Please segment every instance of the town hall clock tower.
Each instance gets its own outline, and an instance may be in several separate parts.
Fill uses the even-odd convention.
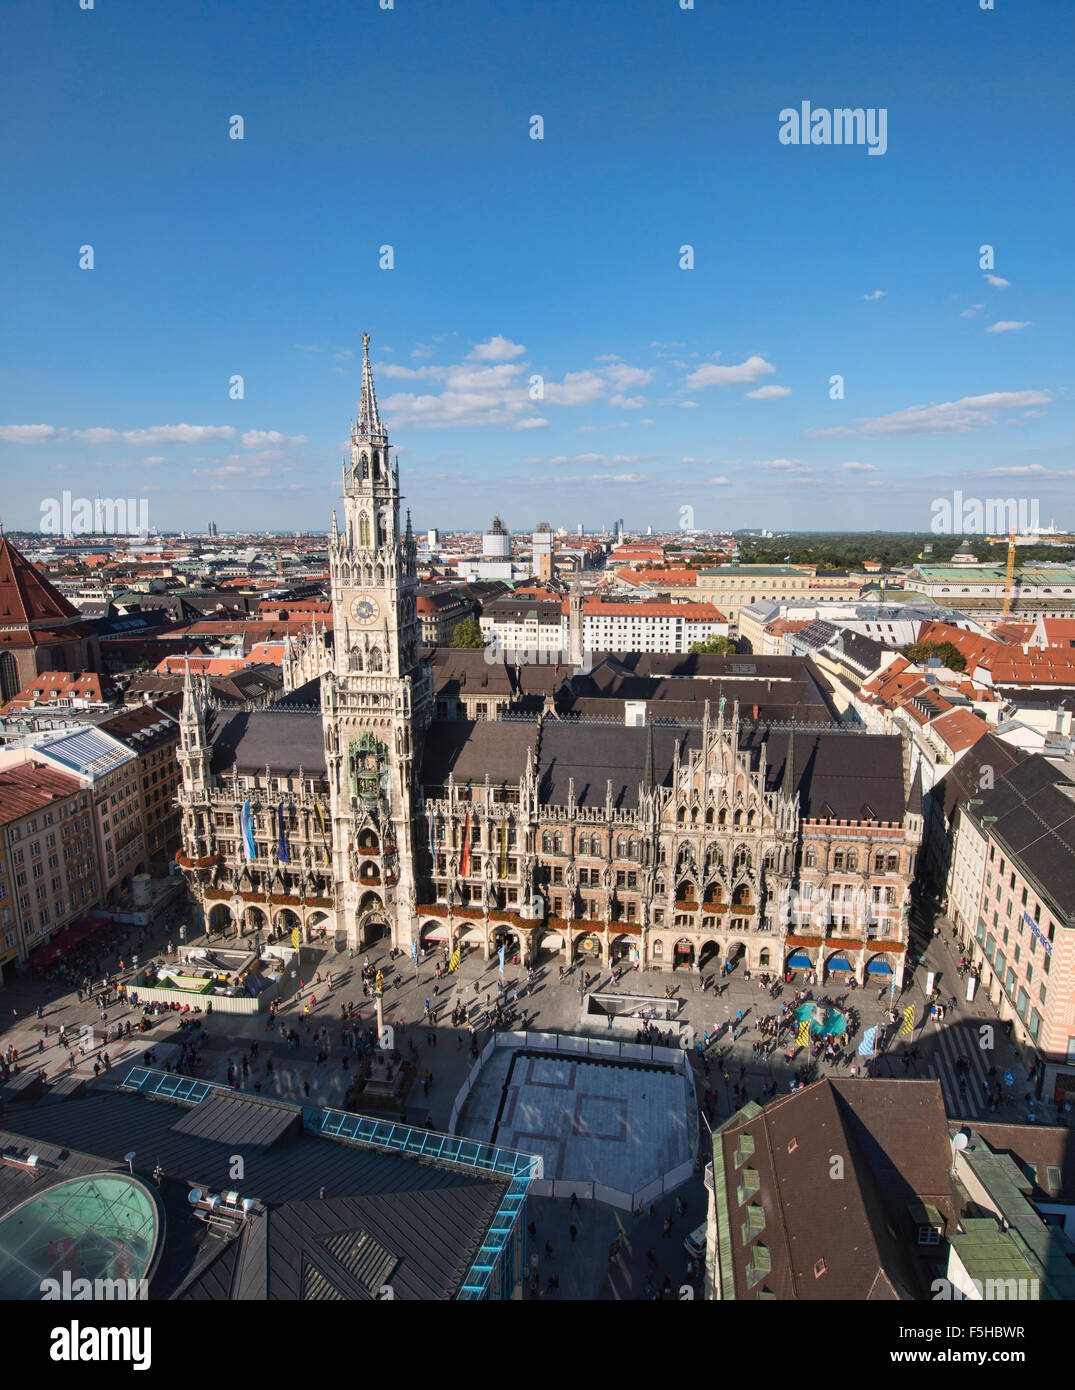
[[[417,614],[416,548],[408,512],[405,532],[400,535],[398,467],[390,461],[388,435],[379,417],[369,357],[369,335],[365,333],[360,405],[343,471],[344,524],[341,531],[334,511],[329,553],[334,629],[334,665],[322,678],[322,709],[332,821],[331,838],[339,920],[350,944],[360,947],[390,927],[393,943],[409,949],[414,926],[412,813],[417,792],[416,771],[432,709],[430,672],[419,656],[420,629]]]

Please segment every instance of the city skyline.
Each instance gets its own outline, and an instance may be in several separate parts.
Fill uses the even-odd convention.
[[[1061,56],[1075,23],[1059,6],[883,15],[787,13],[775,29],[767,16],[675,10],[607,15],[551,3],[524,25],[489,3],[454,14],[327,5],[316,16],[269,10],[252,37],[242,14],[196,4],[178,25],[128,4],[51,20],[29,7],[10,49],[9,187],[14,202],[36,213],[10,222],[2,278],[11,329],[1,365],[0,454],[7,529],[36,529],[43,499],[61,492],[145,498],[158,530],[200,529],[210,511],[225,529],[324,529],[358,392],[361,331],[371,331],[373,360],[416,529],[484,526],[495,509],[517,531],[535,524],[677,528],[687,506],[699,530],[831,527],[927,530],[937,494],[1030,495],[1061,521],[1071,478],[1072,401],[1061,364],[1073,290],[1055,192],[1071,159],[1054,112],[1067,93]],[[788,146],[780,133],[804,101],[817,117],[844,108],[886,113],[886,149]],[[336,49],[362,68],[358,82],[339,83],[312,60]],[[67,76],[42,121],[43,54]],[[163,46],[172,58],[164,75],[150,59]]]

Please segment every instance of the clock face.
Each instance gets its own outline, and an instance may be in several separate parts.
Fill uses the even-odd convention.
[[[350,615],[355,622],[364,625],[372,624],[377,621],[379,610],[378,605],[375,599],[369,596],[360,595],[353,599],[350,608]]]

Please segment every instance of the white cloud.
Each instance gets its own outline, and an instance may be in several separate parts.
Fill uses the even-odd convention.
[[[1018,392],[998,392],[927,406],[915,406],[883,416],[862,420],[863,434],[915,434],[967,432],[997,424],[998,412],[1027,406],[1050,403],[1051,398],[1047,392],[1031,390]]]
[[[845,470],[849,471],[868,472],[877,472],[877,466],[873,464],[854,461],[846,461],[840,466]]]
[[[8,442],[26,444],[36,444],[55,441],[64,437],[66,431],[60,428],[42,424],[36,425],[12,425],[0,426],[0,440]]]
[[[998,321],[985,330],[992,334],[996,334],[1020,330],[1033,325],[1031,321]]]
[[[197,444],[234,437],[236,432],[233,427],[178,425],[164,425],[124,431],[103,427],[95,427],[75,432],[75,436],[86,442],[93,444],[121,442],[136,445],[148,445],[166,443]]]
[[[975,304],[962,311],[960,316],[966,318],[971,318],[978,312],[982,310],[986,306],[979,304]]]
[[[791,388],[778,385],[767,385],[745,394],[750,398],[762,400],[780,399],[792,394]]]
[[[712,385],[727,386],[734,386],[754,383],[762,376],[774,373],[777,369],[760,355],[754,354],[735,366],[724,366],[714,363],[704,365],[698,368],[687,377],[685,384],[687,388],[692,390]]]
[[[708,480],[710,485],[730,485],[730,480],[725,476],[715,476]]]
[[[823,428],[807,428],[802,431],[805,436],[811,438],[829,438],[846,437],[854,435],[856,431],[844,426],[836,426]]]
[[[527,430],[547,427],[550,423],[547,419],[535,416],[531,416],[516,421],[512,427],[514,430]]]
[[[686,400],[679,402],[680,408],[692,409],[699,408],[699,403],[691,400]]]
[[[250,448],[268,445],[297,445],[307,442],[307,437],[303,435],[293,436],[286,436],[277,431],[270,431],[248,430],[241,437],[241,441],[244,446]]]
[[[143,465],[153,467],[165,464],[166,460],[164,456],[147,456],[141,460]]]
[[[353,349],[338,350],[333,354],[334,360],[341,361],[349,361],[354,358],[355,354]]]
[[[994,287],[1006,288],[1009,287],[1011,282],[1001,277],[987,273],[984,277],[988,284]]]
[[[768,461],[754,461],[751,467],[780,472],[792,472],[796,473],[808,471],[808,466],[801,460],[796,459],[792,460],[781,458]]]
[[[526,351],[525,346],[514,343],[501,335],[496,335],[483,343],[476,345],[468,356],[472,360],[495,362],[501,362],[515,359],[523,355]]]
[[[621,395],[614,395],[609,398],[609,404],[613,406],[625,409],[641,409],[646,403],[646,398],[642,396],[632,397],[628,397]]]
[[[887,292],[883,290],[876,290],[872,292],[864,294],[861,298],[865,301],[875,301],[887,295]]]

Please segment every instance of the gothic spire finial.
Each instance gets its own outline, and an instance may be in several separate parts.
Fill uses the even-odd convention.
[[[374,389],[369,353],[370,334],[364,332],[362,336],[363,346],[363,364],[359,414],[357,427],[359,434],[376,435],[383,435]]]

